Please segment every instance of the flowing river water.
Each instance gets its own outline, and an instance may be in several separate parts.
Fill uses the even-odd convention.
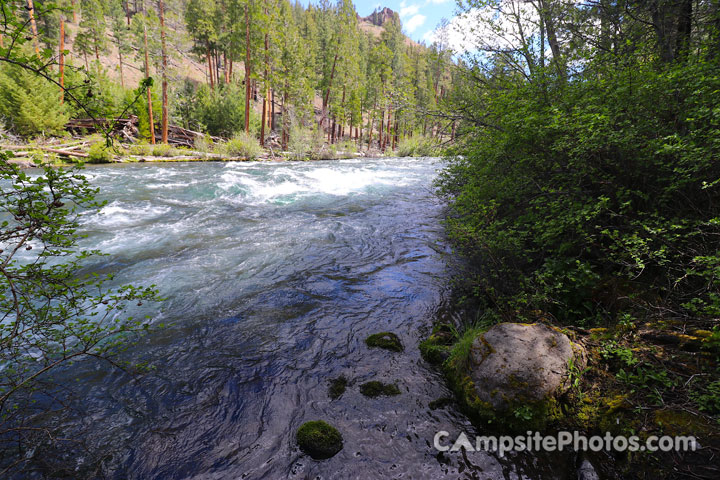
[[[432,439],[438,430],[474,432],[466,418],[453,408],[429,409],[429,402],[450,395],[439,373],[422,360],[417,347],[437,315],[446,315],[451,271],[447,265],[449,249],[442,232],[443,203],[432,194],[432,182],[442,165],[435,159],[364,159],[306,163],[209,163],[135,164],[87,167],[85,173],[109,203],[100,211],[83,216],[84,247],[100,249],[110,255],[95,259],[90,269],[116,275],[114,283],[157,284],[164,302],[140,307],[166,325],[146,336],[126,354],[134,360],[147,362],[153,371],[137,380],[104,364],[78,372],[82,408],[79,415],[66,421],[82,423],[86,443],[105,452],[104,469],[110,478],[168,479],[395,478],[571,478],[574,459],[522,454],[503,457],[484,452],[437,454]],[[294,439],[296,429],[307,420],[324,419],[337,427],[345,437],[344,449],[332,459],[317,462],[299,452]],[[403,354],[367,348],[363,339],[379,331],[395,331],[406,347]],[[366,399],[357,388],[369,379],[398,384],[401,395]],[[328,397],[328,381],[342,374],[351,381],[346,393],[336,401]],[[81,452],[74,461],[85,462]]]

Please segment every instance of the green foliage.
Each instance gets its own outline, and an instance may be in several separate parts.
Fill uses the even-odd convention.
[[[69,118],[67,108],[59,103],[60,89],[29,71],[18,66],[5,64],[0,67],[0,117],[5,125],[16,133],[29,136],[38,135],[52,135],[61,133]]]
[[[373,334],[367,337],[365,341],[366,345],[371,348],[380,348],[401,353],[404,349],[402,344],[398,336],[391,332],[381,332],[379,333]]]
[[[257,138],[253,135],[240,132],[227,142],[223,147],[225,153],[231,156],[243,158],[247,160],[256,160],[262,153],[262,149]]]
[[[99,164],[100,163],[110,163],[113,159],[113,155],[111,149],[103,142],[97,142],[92,144],[88,152],[88,159],[89,163]]]
[[[506,79],[514,88],[494,91],[492,97],[482,97],[495,128],[480,128],[449,163],[439,182],[440,192],[450,200],[452,209],[446,228],[458,248],[478,270],[471,277],[478,297],[486,298],[493,307],[508,317],[535,309],[551,313],[556,319],[570,324],[589,325],[625,318],[636,307],[645,311],[650,297],[672,305],[682,316],[708,318],[716,314],[720,301],[718,294],[718,218],[720,165],[712,159],[720,155],[720,116],[713,114],[720,85],[720,69],[713,63],[700,62],[660,67],[636,62],[626,66],[588,65],[587,75],[548,91],[544,85]]]
[[[331,380],[328,390],[328,394],[330,398],[334,400],[339,398],[343,395],[346,390],[348,383],[347,377],[340,376]]]
[[[415,157],[432,156],[438,154],[438,149],[432,139],[426,138],[419,136],[414,136],[412,137],[407,137],[400,141],[397,150],[397,155],[401,157]]]
[[[628,347],[620,345],[617,341],[613,340],[607,342],[600,348],[599,352],[603,359],[607,361],[617,361],[625,367],[631,367],[639,362],[635,357],[632,350]]]
[[[305,422],[298,430],[296,434],[296,440],[301,449],[315,459],[323,459],[332,457],[343,448],[343,439],[341,434],[336,428],[321,420]]]
[[[691,396],[698,406],[700,410],[710,415],[720,415],[720,380],[716,380],[706,385],[704,389],[698,389],[693,392]]]
[[[127,312],[129,304],[159,300],[153,286],[145,288],[129,285],[111,289],[104,284],[110,278],[97,274],[83,274],[82,269],[87,266],[87,259],[101,253],[78,249],[78,216],[80,211],[91,211],[103,205],[94,199],[97,192],[80,173],[77,168],[71,169],[45,167],[41,175],[30,176],[8,161],[6,155],[0,155],[0,242],[4,248],[0,251],[0,309],[4,316],[0,329],[0,427],[5,433],[18,432],[21,443],[39,441],[19,432],[27,430],[29,416],[33,413],[39,431],[52,433],[51,421],[51,410],[44,411],[36,404],[37,394],[54,395],[58,393],[52,383],[53,372],[59,367],[83,359],[110,359],[129,345],[134,337],[150,328],[148,319],[134,319]],[[11,459],[23,453],[8,437],[0,450],[4,459]],[[16,458],[19,466],[26,459]]]
[[[214,90],[205,85],[201,85],[195,91],[181,90],[179,99],[181,103],[186,102],[186,107],[180,112],[182,122],[192,128],[200,129],[214,136],[219,136],[228,138],[244,131],[245,117],[245,90],[234,84],[230,84]],[[257,136],[260,129],[260,119],[255,111],[251,109],[250,122],[250,133]]]

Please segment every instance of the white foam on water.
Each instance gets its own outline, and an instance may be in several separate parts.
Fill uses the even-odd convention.
[[[155,205],[149,202],[144,202],[141,204],[130,204],[117,200],[102,208],[100,211],[91,213],[90,215],[83,215],[83,224],[107,227],[124,226],[129,226],[147,221],[147,220],[159,217],[167,213],[172,209],[168,206]]]
[[[326,195],[345,196],[364,192],[374,186],[406,186],[414,180],[405,172],[365,168],[340,169],[329,167],[315,167],[298,169],[296,165],[295,168],[280,167],[262,176],[254,174],[246,168],[228,168],[222,175],[218,187],[230,195],[230,200],[252,203],[275,202],[285,200],[290,196],[301,197],[316,195]],[[239,194],[242,198],[233,198]]]

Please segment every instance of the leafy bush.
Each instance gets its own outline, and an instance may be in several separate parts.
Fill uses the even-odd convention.
[[[699,62],[660,67],[635,63],[625,68],[599,65],[586,69],[592,73],[541,95],[541,86],[522,83],[484,98],[488,117],[493,119],[495,129],[479,127],[450,163],[439,180],[440,192],[450,200],[452,211],[447,221],[448,234],[474,267],[469,279],[471,292],[509,319],[532,317],[537,310],[549,312],[562,322],[580,324],[615,322],[625,313],[674,312],[678,316],[711,319],[720,311],[720,220],[720,155],[720,117],[717,113],[717,93],[720,89],[720,69],[716,64]]]
[[[181,91],[178,102],[182,107],[179,111],[183,123],[188,127],[199,129],[212,135],[228,138],[244,130],[245,120],[245,91],[235,84],[229,84],[212,91],[207,85],[201,85],[195,90],[186,88]],[[250,133],[258,137],[260,128],[260,119],[255,111],[250,109]]]
[[[324,135],[316,128],[309,128],[297,124],[291,125],[288,146],[291,156],[295,160],[318,159],[322,157],[324,142]]]
[[[401,157],[411,157],[432,156],[438,154],[438,149],[432,139],[419,136],[415,136],[411,137],[407,137],[401,140],[397,149],[397,155]]]
[[[101,142],[96,142],[91,145],[88,152],[88,162],[96,164],[107,163],[112,162],[113,158],[112,152],[105,143]]]
[[[242,132],[236,135],[224,145],[224,149],[227,154],[231,156],[241,157],[249,160],[253,160],[260,156],[263,151],[257,138],[253,135]]]

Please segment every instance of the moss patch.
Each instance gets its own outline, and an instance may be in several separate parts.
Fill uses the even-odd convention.
[[[387,384],[377,381],[370,381],[360,385],[360,392],[364,395],[368,397],[373,398],[380,396],[391,396],[398,395],[401,393],[398,387],[394,384]]]
[[[329,385],[328,392],[329,397],[334,400],[340,398],[344,393],[346,389],[348,382],[347,378],[343,376],[340,376],[331,380]]]
[[[442,397],[437,399],[430,402],[428,406],[431,410],[435,410],[440,409],[452,404],[455,401],[451,398],[447,397]]]
[[[340,451],[343,447],[343,439],[341,434],[336,428],[321,420],[305,422],[298,430],[296,434],[296,440],[302,451],[309,455],[315,459],[324,459],[332,457]]]
[[[368,347],[375,348],[381,348],[397,352],[402,352],[404,348],[398,336],[391,332],[380,332],[369,336],[365,341]]]

